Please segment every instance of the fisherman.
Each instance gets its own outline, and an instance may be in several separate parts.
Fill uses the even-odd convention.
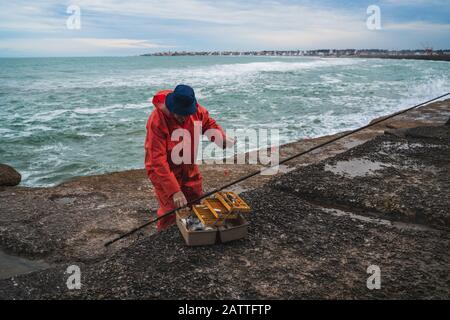
[[[197,150],[195,141],[199,141],[201,134],[205,134],[209,130],[214,129],[219,134],[207,136],[220,147],[225,148],[233,147],[235,140],[227,137],[223,130],[209,114],[207,110],[197,102],[194,91],[189,85],[179,85],[173,90],[165,90],[157,92],[153,98],[154,110],[149,117],[146,128],[147,132],[145,143],[145,165],[148,176],[153,185],[159,204],[157,215],[161,216],[174,209],[184,206],[203,195],[202,177],[196,163]],[[173,134],[176,129],[181,129],[188,133],[182,137],[191,141],[183,141],[183,148],[181,152],[191,151],[189,161],[184,161],[180,164],[172,158],[174,149],[181,141],[173,141]],[[175,222],[175,215],[170,215],[158,221],[157,227],[158,231],[164,230]],[[201,131],[194,130],[196,125],[201,125]],[[186,144],[191,149],[185,151]]]

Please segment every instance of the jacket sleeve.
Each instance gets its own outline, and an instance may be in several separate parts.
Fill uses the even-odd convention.
[[[226,139],[226,135],[222,128],[213,118],[209,116],[209,112],[203,107],[200,106],[200,107],[202,111],[202,134],[205,134],[206,131],[210,129],[215,129],[219,132],[221,137],[221,141],[215,141],[215,137],[208,137],[212,142],[216,143],[219,147],[224,148],[226,147],[225,143]]]
[[[156,187],[162,188],[164,193],[167,197],[171,197],[175,193],[181,190],[177,180],[170,168],[167,159],[167,141],[166,136],[168,133],[161,129],[161,121],[164,121],[156,111],[150,117],[147,126],[147,132],[145,144],[145,165],[148,177],[154,186]]]

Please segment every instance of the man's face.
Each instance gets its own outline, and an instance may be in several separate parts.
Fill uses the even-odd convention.
[[[180,123],[184,123],[188,117],[188,116],[179,115],[174,113],[173,114],[176,120]]]

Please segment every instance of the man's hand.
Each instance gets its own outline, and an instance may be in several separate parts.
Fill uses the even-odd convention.
[[[235,138],[231,138],[227,136],[226,138],[225,145],[226,148],[230,148],[234,146],[236,144],[236,140]]]
[[[180,192],[175,193],[172,197],[174,203],[177,208],[183,207],[184,206],[188,203],[185,196],[184,195],[182,191],[178,191]]]

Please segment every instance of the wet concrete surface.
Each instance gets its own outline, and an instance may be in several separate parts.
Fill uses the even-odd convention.
[[[278,189],[294,193],[300,197],[315,203],[320,203],[339,208],[346,207],[361,213],[374,213],[384,218],[428,225],[445,228],[450,228],[450,176],[450,139],[440,139],[444,130],[446,135],[450,130],[448,126],[442,127],[423,127],[419,130],[427,133],[428,137],[424,138],[400,138],[392,136],[379,136],[368,142],[327,160],[293,172],[280,178],[274,185]],[[413,132],[419,131],[417,127]]]
[[[195,248],[186,247],[176,227],[157,235],[151,228],[105,249],[103,245],[106,241],[147,221],[156,204],[150,184],[143,169],[92,177],[79,178],[53,188],[7,188],[0,190],[0,246],[25,257],[41,258],[58,265],[49,269],[0,281],[0,298],[37,298],[215,298],[449,298],[450,279],[448,274],[449,256],[448,208],[449,158],[447,133],[440,126],[450,115],[450,104],[448,100],[423,109],[342,141],[301,159],[295,159],[276,176],[258,176],[235,188],[253,207],[248,239],[218,246]],[[202,166],[205,188],[209,190],[257,169],[260,165],[216,166]],[[82,270],[82,290],[69,291],[65,286],[67,265],[78,264]],[[367,266],[378,264],[382,270],[383,290],[369,291],[366,286]],[[281,159],[331,138],[322,137],[298,142],[281,147]],[[414,127],[418,125],[432,125],[437,128],[415,129],[409,132],[421,131],[420,136],[383,135],[383,131]],[[355,176],[344,174],[353,167],[336,164],[356,162],[361,167]],[[374,171],[371,163],[378,164]]]
[[[0,298],[59,298],[94,299],[110,298],[155,299],[206,299],[317,298],[344,299],[365,298],[450,298],[448,273],[450,241],[449,234],[438,230],[427,231],[398,228],[374,222],[336,216],[289,193],[281,192],[267,186],[242,194],[255,210],[250,217],[249,238],[225,245],[192,248],[184,245],[176,226],[160,234],[145,238],[105,260],[82,267],[82,290],[69,291],[65,287],[65,268],[57,268],[0,282]],[[382,290],[367,290],[367,267],[378,264],[382,272]]]
[[[101,261],[83,266],[83,286],[81,290],[69,291],[64,286],[64,268],[60,267],[7,280],[0,281],[0,298],[70,298],[93,299],[112,298],[149,299],[153,298],[214,299],[308,298],[347,299],[380,298],[399,299],[412,298],[450,299],[450,278],[448,270],[450,263],[450,232],[446,229],[433,227],[447,225],[449,203],[448,186],[450,175],[447,150],[450,146],[450,141],[443,141],[437,149],[438,141],[429,142],[381,136],[337,156],[274,178],[267,185],[240,194],[253,207],[248,238],[225,245],[192,248],[185,245],[176,227],[145,238]],[[403,175],[403,181],[390,180],[390,199],[397,199],[405,212],[411,212],[419,206],[425,220],[417,221],[409,216],[404,223],[396,222],[394,206],[382,210],[376,206],[369,208],[382,214],[383,218],[371,217],[368,208],[354,212],[353,208],[365,207],[366,199],[378,199],[373,189],[387,186],[379,183],[395,174]],[[394,162],[398,172],[391,172],[387,169],[375,171],[376,180],[371,180],[370,176],[344,178],[324,169],[326,163],[373,157],[373,161]],[[382,269],[382,290],[369,290],[366,285],[367,268],[373,264]],[[415,179],[428,179],[428,184],[406,180],[411,167],[426,167],[434,164],[437,171],[429,176],[415,173]],[[306,189],[330,201],[328,207],[315,203],[303,195]],[[398,146],[410,143],[420,144],[421,152]],[[347,210],[329,208],[334,201],[347,204]],[[391,149],[387,159],[383,152],[387,141]],[[434,146],[428,150],[427,143]]]

